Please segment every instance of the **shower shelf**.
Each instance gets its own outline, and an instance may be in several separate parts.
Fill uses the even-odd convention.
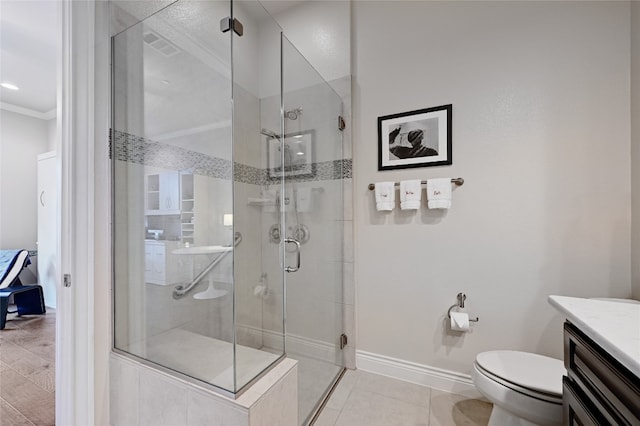
[[[273,198],[251,197],[247,197],[247,205],[254,206],[273,206],[277,205],[278,198]],[[323,187],[314,187],[310,189],[315,192],[321,193],[325,192]],[[288,197],[285,202],[285,204],[288,204]],[[279,190],[278,193],[279,198]]]
[[[276,205],[276,201],[272,199],[258,198],[248,198],[247,203],[247,205],[254,206],[274,206]]]

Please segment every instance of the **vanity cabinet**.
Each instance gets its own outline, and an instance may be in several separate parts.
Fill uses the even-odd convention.
[[[161,215],[180,214],[180,172],[174,171],[146,175],[146,191],[145,195],[146,207],[146,215]]]
[[[634,374],[573,324],[567,321],[564,326],[564,358],[567,375],[563,379],[563,425],[640,425],[640,378]]]
[[[181,259],[177,256],[172,254],[172,251],[180,247],[178,241],[149,240],[145,240],[145,282],[158,285],[170,285],[181,281],[182,275],[180,271],[184,269]]]

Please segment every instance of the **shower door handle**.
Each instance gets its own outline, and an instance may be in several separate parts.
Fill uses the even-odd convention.
[[[292,238],[286,238],[283,240],[284,244],[292,243],[296,245],[296,265],[295,267],[285,266],[285,271],[289,273],[298,271],[300,267],[301,263],[300,244],[301,243],[297,240]]]

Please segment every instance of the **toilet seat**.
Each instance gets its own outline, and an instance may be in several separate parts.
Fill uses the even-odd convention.
[[[505,386],[523,394],[552,403],[562,404],[562,377],[566,372],[563,362],[560,360],[536,354],[516,351],[491,351],[478,354],[476,358],[476,365],[480,373]]]
[[[562,395],[543,393],[516,384],[495,375],[484,369],[476,362],[474,366],[477,372],[491,380],[507,388],[522,394],[528,397],[537,399],[545,402],[562,405]]]
[[[472,380],[478,391],[494,404],[488,426],[534,426],[538,425],[553,426],[562,426],[562,393],[561,389],[562,377],[565,372],[562,361],[533,354],[511,351],[493,351],[478,355],[471,371]],[[557,391],[557,383],[560,383],[560,392]]]

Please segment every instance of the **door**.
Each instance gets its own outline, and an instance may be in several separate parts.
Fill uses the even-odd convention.
[[[56,308],[56,266],[57,258],[56,254],[57,246],[56,228],[57,206],[56,152],[38,155],[38,209],[37,218],[38,252],[37,259],[38,281],[43,288],[45,303],[47,307]]]
[[[299,416],[304,425],[309,423],[322,400],[342,371],[344,364],[341,345],[343,330],[343,214],[342,135],[338,125],[342,109],[341,99],[287,39],[282,38],[284,135],[281,163],[283,176],[282,188],[284,211],[282,227],[285,238],[286,280],[286,354],[299,361]]]

